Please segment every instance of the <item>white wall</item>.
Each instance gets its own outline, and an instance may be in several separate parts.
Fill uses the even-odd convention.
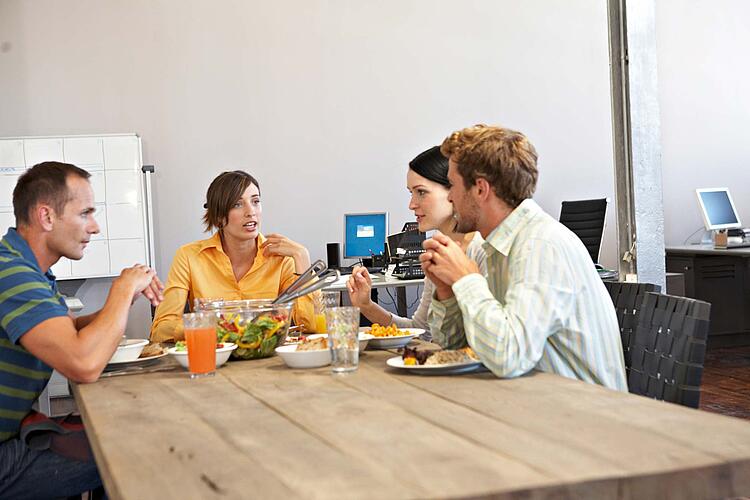
[[[224,169],[244,168],[260,178],[263,197],[263,232],[282,232],[308,246],[314,259],[325,256],[325,242],[342,240],[342,212],[389,210],[393,231],[411,217],[404,185],[407,161],[427,147],[436,144],[455,129],[481,122],[506,125],[524,131],[539,149],[541,178],[535,199],[557,217],[561,200],[613,195],[606,4],[603,0],[477,1],[389,0],[374,2],[343,0],[276,1],[99,1],[5,0],[0,5],[0,136],[17,135],[136,132],[143,137],[145,163],[155,163],[154,198],[158,270],[165,278],[174,252],[180,244],[202,237],[200,220],[207,184]],[[612,203],[601,261],[615,267],[614,207]]]
[[[750,3],[745,0],[724,0],[708,2],[693,0],[658,0],[656,11],[661,118],[664,215],[665,221],[665,241],[667,245],[680,245],[696,230],[704,226],[694,191],[700,187],[730,187],[741,221],[750,227],[750,185],[747,172],[750,167],[750,65],[747,60],[750,43]],[[690,241],[699,241],[700,231]]]

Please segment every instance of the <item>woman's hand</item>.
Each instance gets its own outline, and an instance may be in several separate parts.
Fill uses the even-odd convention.
[[[369,308],[372,304],[371,296],[372,280],[366,268],[364,267],[355,267],[350,277],[347,282],[347,287],[352,305],[358,307],[362,310]]]
[[[310,258],[308,250],[302,245],[282,235],[273,233],[266,235],[266,241],[260,246],[264,256],[270,256],[272,255],[292,257],[295,263],[295,273],[302,273],[310,267]]]

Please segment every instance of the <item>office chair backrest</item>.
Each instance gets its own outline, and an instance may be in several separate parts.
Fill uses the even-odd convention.
[[[579,237],[589,252],[594,263],[598,262],[601,243],[604,228],[607,203],[607,198],[600,199],[569,201],[563,201],[561,209],[559,221]]]
[[[629,392],[696,408],[699,406],[701,381],[709,326],[710,303],[688,298],[648,292],[644,296],[639,309],[635,334],[630,344],[630,364],[627,369]]]
[[[658,285],[645,283],[615,282],[603,281],[609,293],[614,305],[619,325],[626,370],[631,366],[631,351],[635,338],[635,333],[639,316],[640,308],[643,303],[646,293],[651,292],[659,292],[660,288]]]

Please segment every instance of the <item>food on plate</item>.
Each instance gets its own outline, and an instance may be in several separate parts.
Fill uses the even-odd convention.
[[[480,359],[476,353],[474,352],[472,348],[467,346],[461,349],[458,350],[465,353],[471,358],[471,359],[475,361],[479,361]]]
[[[461,351],[455,350],[447,350],[443,351],[437,351],[427,358],[424,364],[427,365],[437,365],[459,363],[467,362],[472,360],[467,354]]]
[[[311,338],[305,339],[297,345],[296,351],[306,351],[323,350],[328,349],[327,338],[325,337],[319,337],[315,338]]]
[[[232,357],[243,359],[251,359],[269,356],[273,354],[274,350],[283,340],[288,328],[289,316],[282,314],[275,314],[267,313],[261,314],[249,321],[243,323],[241,314],[229,312],[221,315],[217,324],[217,342],[231,342],[237,344],[238,348],[232,353]]]
[[[163,354],[166,350],[158,343],[151,343],[144,347],[139,357],[144,358],[155,356]]]
[[[480,360],[473,350],[469,347],[457,350],[419,350],[416,348],[405,347],[402,357],[405,366],[426,365],[437,365],[461,363]]]
[[[383,326],[376,323],[373,323],[370,330],[366,333],[369,333],[376,337],[392,337],[409,335],[409,332],[398,328],[392,324],[388,326]]]
[[[415,348],[404,347],[404,352],[402,356],[405,365],[424,365],[428,357],[432,355],[436,351],[428,350],[418,350],[415,346]]]

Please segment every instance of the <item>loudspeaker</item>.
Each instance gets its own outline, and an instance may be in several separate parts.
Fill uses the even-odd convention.
[[[327,265],[329,269],[336,269],[340,268],[340,243],[327,243]]]

